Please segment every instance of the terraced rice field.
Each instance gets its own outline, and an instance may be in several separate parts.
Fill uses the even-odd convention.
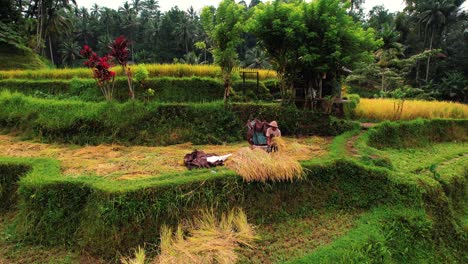
[[[224,145],[193,145],[189,143],[160,147],[109,145],[86,146],[47,144],[29,141],[22,141],[14,136],[0,135],[0,156],[21,157],[46,157],[60,160],[62,167],[62,171],[65,176],[88,175],[96,175],[119,180],[153,177],[164,174],[182,172],[187,170],[183,163],[184,155],[196,149],[211,153],[222,155],[233,153],[242,148],[248,146],[247,142]],[[288,154],[298,160],[308,160],[314,157],[320,157],[326,154],[332,138],[311,137],[297,139],[291,138],[284,138],[289,146]]]

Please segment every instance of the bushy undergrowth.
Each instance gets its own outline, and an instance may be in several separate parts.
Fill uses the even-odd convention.
[[[221,77],[221,69],[215,65],[200,65],[178,64],[145,64],[145,67],[148,71],[150,77],[190,77],[194,76],[203,77],[210,77],[212,78]],[[64,69],[53,69],[31,70],[18,70],[0,71],[0,79],[14,78],[21,79],[61,79],[84,78],[92,78],[92,72],[87,68],[66,68]],[[270,79],[276,77],[276,72],[271,70],[265,70],[237,69],[233,72],[238,74],[239,71],[258,71],[260,80]],[[117,76],[125,77],[121,67],[116,67],[111,69],[116,72]],[[247,74],[245,78],[252,79],[256,79],[256,74]],[[133,72],[138,65],[130,66]]]
[[[0,164],[0,213],[12,209],[16,205],[17,195],[16,190],[17,192],[19,178],[25,174],[31,169],[27,166],[16,166],[12,167],[5,164]]]
[[[169,77],[148,78],[141,82],[135,83],[135,89],[136,97],[143,101],[176,102],[209,102],[223,99],[224,88],[222,82],[218,79],[203,77],[185,77],[179,78]],[[84,79],[74,78],[69,80],[50,79],[46,80],[10,79],[0,80],[0,90],[8,90],[14,92],[18,92],[40,98],[59,99],[75,99],[96,102],[105,100],[95,81],[91,79]],[[233,84],[233,101],[271,101],[272,97],[269,91],[261,81],[257,86],[257,81],[246,80],[245,86],[242,81],[238,81]],[[121,101],[128,101],[129,99],[127,79],[122,78],[117,78],[115,82],[114,95],[114,100]],[[152,89],[155,92],[149,96],[148,89]]]
[[[347,121],[337,120],[332,117],[273,104],[235,104],[230,108],[225,108],[221,102],[205,103],[201,104],[128,102],[123,104],[102,102],[94,103],[69,100],[50,100],[27,97],[22,95],[3,92],[0,96],[0,127],[5,130],[14,130],[28,136],[38,136],[47,141],[62,142],[81,144],[96,144],[117,142],[127,144],[166,145],[179,143],[190,142],[197,144],[212,143],[217,144],[242,140],[246,129],[243,124],[252,116],[278,121],[282,131],[285,135],[307,134],[334,135],[355,128],[357,124]],[[310,122],[311,127],[303,127]]]
[[[418,119],[420,120],[396,122],[384,122],[370,131],[368,140],[370,145],[379,148],[403,148],[423,146],[432,143],[451,141],[460,141],[462,142],[468,140],[468,120],[448,120],[440,119],[426,120]]]
[[[12,69],[34,70],[35,69],[47,68],[47,63],[38,55],[32,50],[24,46],[8,44],[0,40],[0,57],[2,58],[2,62],[0,64],[0,72],[4,72],[5,70]],[[1,26],[2,34],[4,28]]]

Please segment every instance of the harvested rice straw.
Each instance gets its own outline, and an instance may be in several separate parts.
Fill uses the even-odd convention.
[[[292,181],[295,179],[300,179],[303,177],[304,173],[303,169],[299,162],[290,157],[285,150],[286,150],[286,145],[282,142],[278,140],[279,152],[268,153],[263,150],[259,149],[242,148],[231,157],[229,162],[226,163],[227,167],[234,170],[238,174],[247,182],[256,181],[265,182],[269,180],[274,181]]]
[[[234,209],[226,214],[222,215],[220,221],[215,217],[213,212],[207,210],[203,212],[201,218],[195,219],[190,227],[184,231],[180,225],[174,235],[172,229],[165,226],[161,227],[161,253],[157,258],[155,263],[164,264],[192,263],[196,264],[215,263],[229,264],[237,262],[238,257],[235,251],[241,245],[245,245],[251,247],[251,242],[259,238],[254,233],[253,228],[247,221],[245,213],[240,209]]]

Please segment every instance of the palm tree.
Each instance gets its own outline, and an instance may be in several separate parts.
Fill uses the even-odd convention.
[[[82,38],[85,44],[88,45],[88,38],[93,35],[89,25],[89,14],[86,8],[83,7],[79,10],[78,15],[78,19],[79,23],[77,26],[78,31],[77,33],[78,37]]]
[[[69,66],[73,65],[74,62],[79,56],[80,47],[77,42],[69,40],[66,41],[59,45],[59,50],[58,50],[61,55],[62,63],[67,65]]]
[[[194,52],[192,51],[187,53],[182,57],[184,58],[173,60],[176,62],[187,64],[196,65],[200,64],[200,55],[198,55]]]
[[[430,1],[426,2],[421,6],[419,16],[419,23],[421,28],[423,28],[424,36],[424,42],[426,47],[428,45],[429,50],[432,50],[434,42],[434,38],[437,37],[440,39],[442,33],[445,29],[447,18],[450,14],[452,12],[456,10],[456,7],[453,3],[453,1],[445,0],[438,0],[434,1]],[[430,61],[431,57],[429,56],[427,59],[426,72],[425,81],[428,82],[429,73],[430,67]]]
[[[50,1],[41,0],[37,0],[34,9],[38,8],[37,9],[36,18],[37,18],[36,27],[36,50],[38,51],[42,50],[43,46],[43,40],[47,39],[48,35],[47,34],[52,31],[48,29],[52,21],[58,12],[64,8],[70,8],[72,2],[75,6],[77,1],[73,0],[71,2],[71,4],[69,0],[54,0]]]
[[[106,33],[108,37],[110,37],[109,26],[113,21],[114,16],[112,11],[113,11],[112,9],[105,7],[103,7],[100,11],[100,20],[101,24],[105,24],[106,28]]]
[[[267,69],[271,68],[270,58],[268,56],[265,50],[258,47],[254,47],[246,52],[245,59],[242,63],[243,67],[249,68],[262,69]]]
[[[384,43],[380,49],[375,52],[375,55],[377,59],[377,63],[381,77],[381,90],[385,93],[388,82],[397,79],[401,79],[391,67],[392,61],[396,60],[404,56],[404,46],[398,42],[399,35],[397,31],[392,27],[387,24],[385,24],[382,28],[379,34],[382,39]]]
[[[143,12],[147,13],[146,17],[147,16],[151,19],[156,19],[159,17],[160,13],[159,8],[160,8],[159,3],[159,1],[155,0],[146,0],[142,2],[142,4]]]
[[[138,26],[137,14],[134,8],[132,8],[128,2],[127,0],[122,7],[119,7],[119,12],[123,20],[125,26],[123,27],[127,29],[128,34],[126,35],[130,35],[132,60],[134,59],[134,47],[133,43],[135,38],[134,37],[137,32],[137,24]]]
[[[61,9],[55,12],[53,16],[50,17],[45,35],[47,36],[48,43],[50,54],[50,58],[53,64],[55,64],[54,59],[53,49],[52,42],[52,35],[56,36],[65,35],[69,35],[71,32],[73,27],[72,23],[71,14],[71,10],[66,7],[62,7]]]
[[[141,1],[139,0],[133,0],[132,3],[132,7],[134,11],[136,16],[138,16],[140,12],[142,5]]]
[[[189,54],[189,43],[193,38],[194,29],[192,21],[189,18],[187,14],[176,24],[176,27],[174,28],[174,32],[176,36],[177,36],[179,41],[185,48],[185,52]]]
[[[364,2],[366,0],[345,0],[346,2],[350,2],[350,9],[351,7],[350,12],[350,14],[352,14],[354,10],[354,8],[359,9]]]
[[[96,3],[95,2],[92,6],[90,11],[91,11],[90,13],[92,17],[98,17],[100,14],[100,10],[101,10],[98,4]]]

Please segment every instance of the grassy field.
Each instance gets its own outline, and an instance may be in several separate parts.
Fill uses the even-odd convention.
[[[374,217],[372,213],[365,213],[359,210],[344,211],[327,210],[307,212],[306,216],[291,218],[287,217],[277,222],[260,224],[255,227],[256,233],[260,236],[260,240],[255,243],[253,249],[244,247],[239,251],[240,263],[282,263],[289,260],[293,264],[297,258],[312,256],[314,252],[322,250],[344,237],[355,228],[357,219]],[[428,168],[432,164],[439,164],[438,171],[442,174],[453,173],[458,177],[461,169],[465,169],[468,151],[465,144],[449,142],[420,148],[376,150],[373,154],[387,157],[392,163],[396,173],[419,178],[419,174],[433,177]],[[5,224],[12,219],[12,213],[1,216],[0,227],[0,261],[7,263],[89,263],[94,264],[105,263],[105,261],[91,257],[84,252],[76,252],[61,248],[52,248],[35,246],[9,241],[10,234]],[[44,150],[43,146],[52,147],[44,144],[29,143],[21,145],[25,150],[22,154],[27,156],[28,151],[35,149],[40,153]],[[147,257],[151,260],[157,253],[157,249],[147,250]],[[324,139],[315,138],[303,139],[302,143],[324,141]],[[366,137],[362,137],[357,139],[358,146]],[[177,148],[168,147],[167,150],[173,151]],[[42,146],[34,148],[28,148],[28,146]],[[96,158],[91,154],[88,158]],[[365,153],[365,150],[360,149],[361,153]],[[10,137],[9,141],[14,142]]]
[[[401,120],[410,120],[418,118],[425,118],[429,119],[438,118],[457,118],[461,119],[468,118],[468,105],[450,102],[405,100],[403,104],[403,110],[401,114]],[[379,121],[386,120],[394,120],[398,118],[397,107],[399,101],[394,99],[368,99],[362,98],[356,110],[356,117],[359,119]]]
[[[319,247],[327,245],[344,235],[353,227],[355,222],[362,214],[362,212],[356,211],[351,212],[341,211],[319,211],[310,216],[302,218],[293,218],[283,222],[262,225],[258,226],[256,230],[261,239],[256,244],[254,249],[247,248],[243,248],[241,252],[241,259],[238,263],[281,263],[285,261],[291,260],[312,252]]]
[[[439,131],[464,127],[463,121],[443,120],[432,120],[382,124],[367,132],[351,131],[334,138],[309,137],[296,139],[287,138],[288,156],[300,160],[306,174],[302,180],[291,182],[246,182],[228,169],[187,171],[181,163],[182,156],[195,148],[222,155],[245,148],[245,142],[219,146],[182,144],[164,147],[105,145],[92,146],[54,145],[23,141],[11,136],[0,136],[0,156],[31,157],[47,157],[47,159],[0,158],[0,175],[5,172],[7,183],[11,184],[16,167],[1,167],[2,163],[25,164],[35,169],[20,181],[20,194],[25,201],[16,212],[3,213],[0,218],[0,263],[101,263],[105,261],[87,255],[102,256],[103,251],[93,252],[94,247],[110,251],[105,260],[117,262],[122,255],[130,256],[132,247],[145,246],[150,262],[158,253],[158,229],[161,219],[173,227],[175,223],[185,223],[199,204],[206,209],[221,203],[240,205],[246,212],[260,239],[254,242],[253,248],[243,247],[238,252],[241,263],[343,263],[347,261],[358,263],[376,259],[396,263],[420,263],[423,259],[433,263],[450,263],[459,262],[464,241],[459,233],[452,231],[466,226],[463,197],[468,151],[464,141],[456,142],[449,138],[439,138],[435,132],[415,138],[423,143],[401,148],[390,145],[377,149],[367,139],[379,129],[385,132],[390,127],[402,135],[410,135],[408,124],[431,127],[432,122],[439,126]],[[28,240],[50,243],[55,247],[34,246],[17,238],[14,222],[27,226]],[[73,240],[86,240],[87,246],[76,252]],[[140,235],[136,243],[124,243]],[[435,249],[436,241],[445,241]],[[66,240],[57,244],[49,241],[54,240]],[[66,208],[57,205],[65,202]],[[395,133],[383,134],[389,137]]]
[[[178,64],[146,64],[145,66],[148,71],[150,77],[190,77],[194,76],[203,77],[221,77],[221,71],[219,67],[214,65],[200,65]],[[92,78],[92,73],[90,69],[82,67],[84,68],[47,69],[35,70],[18,70],[0,71],[0,79],[14,78],[19,79],[61,79],[84,78]],[[276,72],[272,70],[252,69],[244,69],[238,68],[233,71],[239,75],[241,71],[254,72],[258,72],[260,81],[261,80],[276,78]],[[125,76],[121,67],[113,67],[112,70],[116,72],[118,76]],[[246,78],[251,79],[256,79],[256,74],[246,74]],[[131,66],[132,70],[137,66]]]

